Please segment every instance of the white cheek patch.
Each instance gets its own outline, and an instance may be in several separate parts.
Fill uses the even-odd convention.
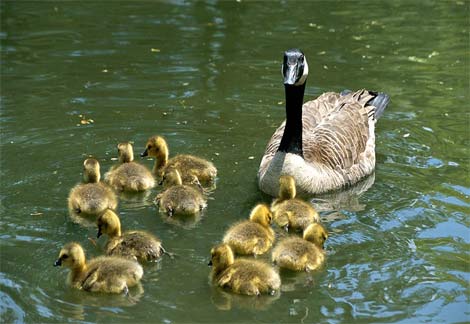
[[[304,67],[302,76],[299,80],[299,81],[294,84],[297,86],[304,84],[307,78],[309,69],[308,68],[308,64],[306,59],[304,56]]]

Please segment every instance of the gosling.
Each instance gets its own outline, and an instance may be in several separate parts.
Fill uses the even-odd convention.
[[[211,260],[208,265],[212,267],[211,275],[212,281],[222,288],[226,288],[237,294],[251,295],[272,294],[279,290],[281,284],[281,280],[277,271],[272,267],[266,263],[258,260],[240,259],[235,260],[233,252],[229,245],[225,244],[220,244],[211,249]]]
[[[157,195],[155,199],[155,203],[159,208],[160,212],[165,213],[169,216],[177,215],[184,216],[193,216],[197,214],[207,206],[206,200],[203,194],[199,188],[193,185],[187,185],[183,184],[180,172],[176,169],[168,169],[163,176],[163,180],[167,189]]]
[[[105,175],[105,179],[112,187],[118,191],[139,192],[153,188],[155,185],[155,181],[151,172],[144,166],[134,161],[133,146],[128,142],[124,142],[117,145],[120,165],[112,167]]]
[[[259,204],[254,207],[250,214],[249,220],[238,222],[229,228],[223,238],[223,242],[229,245],[236,254],[249,255],[259,255],[268,251],[271,247],[275,238],[274,232],[270,226],[272,219],[272,215],[267,205],[263,204]]]
[[[138,284],[143,275],[143,269],[141,265],[134,261],[118,257],[101,256],[86,262],[85,254],[83,248],[77,243],[74,242],[66,244],[61,250],[58,259],[55,261],[54,266],[68,266],[71,270],[66,281],[74,288],[80,289],[91,292],[118,293],[124,293],[128,296],[128,288]]]
[[[290,176],[284,175],[279,178],[280,187],[279,188],[279,196],[273,203],[271,207],[273,214],[274,222],[287,230],[291,229],[295,231],[300,231],[305,229],[310,224],[314,222],[319,222],[320,218],[316,210],[308,203],[300,199],[296,198],[296,190],[294,178]]]
[[[68,208],[69,212],[72,217],[80,215],[85,216],[85,215],[96,216],[109,208],[113,209],[117,208],[118,202],[114,191],[109,186],[104,183],[100,182],[100,164],[95,158],[88,158],[83,163],[83,169],[84,183],[74,186],[69,193],[68,202]]]
[[[98,218],[97,223],[98,230],[97,237],[98,238],[103,234],[108,235],[108,240],[105,247],[107,256],[121,256],[135,260],[141,263],[149,261],[154,261],[159,259],[165,251],[160,240],[152,234],[142,231],[127,231],[121,234],[121,223],[117,214],[112,210],[108,209]]]
[[[280,267],[296,271],[310,271],[318,268],[325,262],[325,253],[323,249],[324,242],[328,238],[328,234],[325,228],[319,223],[313,223],[304,230],[303,239],[296,236],[287,237],[277,244],[272,253],[272,261]]]
[[[178,155],[170,159],[169,158],[169,151],[167,143],[163,137],[157,136],[150,137],[147,142],[145,151],[141,153],[141,157],[154,157],[155,161],[152,173],[161,178],[167,169],[171,168],[180,170],[181,176],[184,183],[190,182],[193,175],[197,177],[201,184],[208,185],[212,183],[215,179],[217,174],[217,170],[213,163],[198,157],[191,155]]]

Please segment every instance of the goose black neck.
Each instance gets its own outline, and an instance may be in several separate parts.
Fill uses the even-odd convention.
[[[302,109],[305,86],[305,83],[299,86],[289,85],[285,85],[286,109],[286,123],[282,139],[278,150],[283,152],[297,154],[303,157],[302,142]]]

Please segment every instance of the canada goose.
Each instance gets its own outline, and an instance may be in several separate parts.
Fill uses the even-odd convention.
[[[280,241],[273,250],[272,255],[272,259],[279,267],[297,271],[308,271],[316,269],[323,264],[325,258],[325,254],[323,250],[323,245],[328,236],[326,229],[320,223],[312,223],[304,230],[303,239],[296,236],[290,236]]]
[[[208,266],[212,266],[211,276],[213,281],[219,286],[223,288],[227,288],[236,293],[248,295],[273,294],[279,290],[281,282],[279,275],[271,266],[264,262],[256,260],[242,259],[234,259],[234,255],[232,250],[228,244],[220,244],[211,249],[211,259]]]
[[[106,254],[112,256],[120,256],[133,259],[139,262],[152,261],[157,260],[165,251],[160,240],[153,235],[143,231],[128,231],[121,234],[121,224],[118,215],[112,210],[108,209],[98,218],[97,223],[98,230],[97,237],[99,238],[102,234],[106,234],[109,238],[106,247]]]
[[[170,159],[169,158],[169,151],[167,143],[163,137],[159,136],[150,137],[147,142],[145,151],[141,153],[141,157],[145,157],[147,156],[155,158],[155,163],[153,169],[153,173],[159,177],[162,176],[167,168],[179,169],[184,184],[187,183],[187,179],[191,180],[192,176],[196,176],[202,184],[206,185],[211,183],[215,178],[217,174],[217,170],[213,163],[198,157],[191,155],[178,155]]]
[[[207,206],[205,197],[199,189],[192,185],[186,185],[182,183],[180,172],[176,169],[168,169],[163,176],[163,180],[168,188],[156,196],[155,202],[159,207],[160,212],[166,213],[169,216],[177,215],[184,216],[194,215],[198,213]]]
[[[284,53],[284,61],[282,67],[286,100],[286,119],[274,133],[267,146],[258,171],[259,186],[262,191],[275,197],[278,191],[278,180],[280,175],[290,175],[294,177],[299,193],[303,195],[318,194],[351,185],[373,172],[375,165],[375,138],[374,129],[377,121],[390,101],[389,95],[366,90],[361,90],[354,92],[344,91],[340,94],[331,92],[325,93],[316,99],[302,105],[307,76],[309,70],[305,56],[299,49],[290,49]]]
[[[120,165],[112,167],[105,175],[105,180],[114,188],[119,191],[128,191],[137,192],[147,190],[153,188],[155,185],[155,181],[151,172],[144,166],[134,161],[134,156],[132,144],[128,142],[124,142],[117,145]]]
[[[80,222],[79,220],[81,216],[96,216],[109,208],[114,209],[117,207],[118,203],[115,193],[107,184],[100,182],[100,166],[98,161],[93,158],[88,158],[83,163],[84,173],[83,171],[84,182],[73,187],[69,193],[68,202],[68,209],[71,217]]]
[[[54,266],[59,266],[64,265],[70,268],[71,270],[68,276],[68,282],[73,288],[82,289],[86,291],[96,292],[117,293],[123,292],[128,295],[128,288],[137,284],[143,276],[143,268],[137,262],[119,257],[101,256],[86,262],[85,254],[83,248],[77,243],[73,242],[65,245],[61,250],[59,254],[59,258],[55,261]]]
[[[270,226],[272,219],[272,214],[267,205],[263,204],[259,204],[253,208],[250,214],[249,220],[247,220],[236,223],[229,228],[223,238],[223,242],[229,245],[235,253],[247,255],[259,255],[265,253],[272,245],[275,238],[274,232]]]
[[[272,209],[274,222],[287,230],[289,229],[298,230],[304,230],[307,226],[313,222],[319,222],[320,218],[318,214],[311,204],[296,197],[296,187],[294,177],[284,175],[279,178],[279,196],[273,203],[271,209]]]

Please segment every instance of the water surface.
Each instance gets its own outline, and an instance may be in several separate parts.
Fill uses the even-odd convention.
[[[469,3],[464,1],[322,2],[175,1],[161,2],[63,2],[1,1],[1,217],[0,316],[4,322],[155,322],[172,323],[195,322],[461,322],[470,321],[469,209],[470,205],[469,62]],[[312,274],[282,273],[283,287],[279,298],[250,298],[230,295],[209,285],[207,264],[210,248],[219,241],[230,224],[247,216],[254,203],[271,200],[256,188],[256,172],[267,141],[284,117],[284,94],[280,73],[282,52],[291,47],[301,47],[308,57],[310,70],[306,96],[307,100],[327,91],[364,88],[386,91],[393,100],[377,126],[377,170],[368,188],[356,195],[315,200],[331,236],[327,243],[328,261],[323,269]],[[61,247],[69,241],[79,241],[86,249],[89,257],[101,254],[102,240],[96,248],[88,238],[96,236],[96,231],[73,224],[67,216],[66,201],[69,189],[81,180],[82,160],[91,154],[99,159],[104,171],[113,165],[118,141],[134,140],[136,153],[144,149],[146,138],[157,133],[167,137],[171,154],[189,152],[211,159],[219,168],[219,178],[207,210],[198,222],[182,226],[165,222],[151,202],[157,190],[147,197],[128,197],[120,202],[119,211],[125,229],[145,229],[157,234],[177,257],[146,266],[142,292],[133,290],[138,302],[132,303],[122,296],[103,296],[72,290],[65,283],[67,270],[51,267]],[[82,125],[81,120],[91,119],[95,122]],[[141,161],[150,167],[153,161]]]

